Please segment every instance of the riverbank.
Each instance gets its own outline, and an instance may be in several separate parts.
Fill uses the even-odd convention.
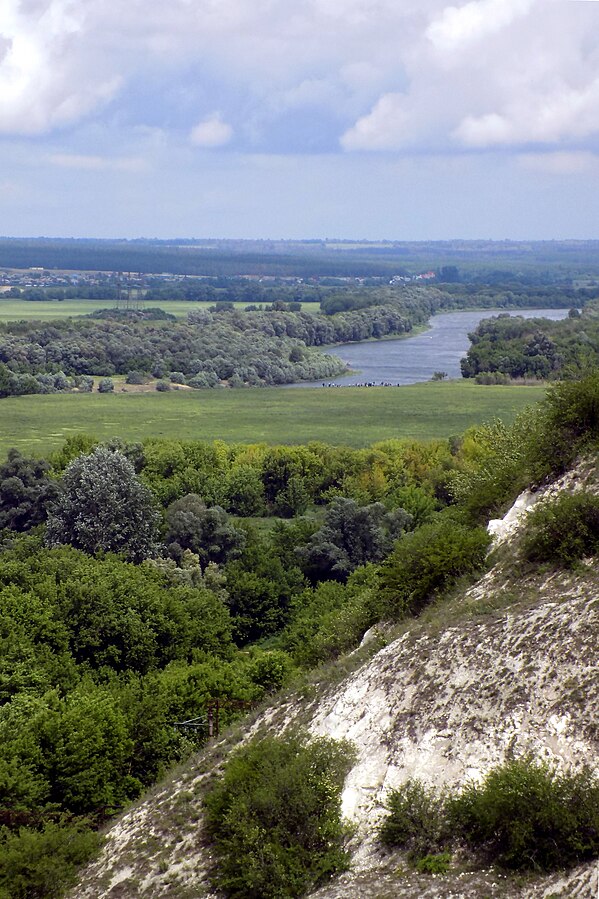
[[[339,386],[356,386],[362,384],[389,384],[394,386],[414,384],[431,380],[435,372],[444,372],[449,379],[461,378],[460,362],[470,346],[468,334],[474,330],[482,319],[505,313],[505,309],[480,309],[469,312],[461,311],[433,315],[427,325],[403,335],[355,343],[347,343],[328,348],[327,352],[337,357],[350,366],[351,372],[347,375],[336,377],[332,383]],[[513,313],[527,317],[544,317],[556,320],[566,319],[569,309],[516,309]],[[321,381],[297,382],[287,388],[320,388],[324,385]]]

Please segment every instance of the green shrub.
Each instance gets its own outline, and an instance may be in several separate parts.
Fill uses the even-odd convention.
[[[350,576],[346,584],[330,581],[321,582],[315,588],[304,591],[293,600],[291,620],[280,636],[281,645],[292,657],[296,664],[306,668],[311,668],[334,659],[358,646],[365,632],[377,620],[371,612],[378,589],[378,574],[374,565],[368,565],[357,569]]]
[[[454,498],[473,520],[481,521],[503,512],[513,501],[521,491],[530,485],[529,462],[530,448],[537,444],[541,430],[540,413],[535,410],[527,410],[508,427],[498,420],[470,431],[470,442],[475,448],[475,464],[465,470],[452,472],[450,476],[450,491]]]
[[[415,869],[421,873],[432,874],[445,874],[449,869],[452,857],[450,852],[444,852],[440,853],[427,855],[415,862]]]
[[[595,554],[599,546],[599,497],[588,493],[581,492],[573,494],[563,494],[554,500],[539,503],[528,515],[526,521],[526,531],[523,542],[523,551],[526,558],[534,562],[551,562],[566,567],[571,567],[584,556]]]
[[[599,440],[599,371],[593,371],[575,380],[562,381],[551,387],[545,399],[539,406],[520,415],[511,426],[507,427],[498,422],[478,429],[483,454],[474,467],[451,474],[451,491],[455,500],[474,518],[478,520],[503,511],[525,487],[564,472],[582,451]],[[492,439],[485,443],[485,430]]]
[[[142,385],[146,383],[147,379],[143,372],[135,370],[131,370],[133,371],[129,371],[126,377],[126,384],[131,385]]]
[[[475,572],[484,565],[490,539],[485,529],[481,527],[471,527],[461,522],[453,515],[441,516],[406,535],[398,542],[394,551],[381,566],[382,603],[379,613],[380,617],[400,617],[406,614],[416,615],[437,595],[451,587],[459,577]]]
[[[264,650],[255,648],[247,672],[251,682],[262,688],[266,693],[273,693],[282,688],[292,677],[296,669],[289,654],[280,650]]]
[[[471,848],[485,850],[491,860],[506,868],[548,870],[565,867],[594,856],[599,852],[599,781],[587,768],[578,773],[560,773],[544,763],[538,763],[529,756],[509,761],[489,773],[480,786],[469,785],[459,796],[448,803],[448,814],[456,829]]]
[[[47,824],[40,831],[21,828],[17,833],[10,833],[5,827],[0,835],[0,895],[17,899],[59,899],[66,887],[74,881],[76,869],[92,857],[100,846],[100,837],[82,824]]]
[[[388,848],[396,847],[408,849],[413,857],[418,858],[429,855],[444,847],[448,837],[447,824],[445,812],[445,798],[432,788],[427,788],[419,779],[411,778],[396,790],[391,792],[387,802],[388,815],[383,821],[379,830],[379,841]]]
[[[429,873],[444,873],[450,860],[447,849],[454,842],[463,843],[476,852],[484,855],[486,861],[514,870],[551,870],[568,867],[599,854],[599,779],[587,767],[576,773],[558,771],[546,764],[526,756],[508,762],[490,771],[481,785],[469,784],[458,795],[448,796],[426,787],[418,779],[411,779],[390,795],[387,806],[388,813],[379,830],[379,841],[389,848],[407,849],[418,870]]]
[[[599,439],[599,370],[593,370],[577,380],[565,380],[552,387],[542,405],[542,426],[537,437],[529,452],[531,473],[537,481],[548,475],[562,473],[585,447]]]
[[[215,882],[232,899],[284,899],[301,896],[327,877],[347,869],[348,856],[343,847],[346,831],[340,818],[340,804],[343,782],[351,764],[353,753],[347,744],[324,738],[308,742],[305,736],[294,735],[286,738],[255,739],[232,755],[226,765],[224,773],[214,785],[206,798],[208,832],[214,843],[217,859],[213,874]]]
[[[509,384],[511,379],[509,375],[503,372],[497,371],[492,372],[487,371],[483,372],[479,372],[475,377],[475,383],[479,385],[505,385]]]

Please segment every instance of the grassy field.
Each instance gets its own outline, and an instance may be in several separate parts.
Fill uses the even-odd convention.
[[[12,397],[0,400],[0,454],[4,455],[9,447],[15,446],[25,452],[42,455],[59,446],[69,436],[81,431],[105,439],[115,435],[136,441],[151,436],[173,438],[298,444],[314,440],[360,447],[390,437],[428,439],[462,433],[468,426],[498,417],[508,422],[525,407],[539,401],[544,395],[545,387],[478,386],[470,382],[427,383],[393,388],[351,388],[216,390],[137,394],[127,393]]]
[[[49,321],[61,318],[84,315],[106,308],[114,308],[115,304],[113,300],[102,301],[81,299],[58,301],[41,302],[12,299],[4,299],[0,298],[0,322],[19,320],[42,320]],[[209,308],[213,303],[208,303],[177,301],[161,301],[154,303],[150,302],[147,306],[154,307],[158,306],[166,311],[180,318],[184,318],[190,311]],[[316,312],[320,309],[318,303],[302,303],[302,310]],[[245,302],[234,303],[236,308],[243,309],[249,304]]]

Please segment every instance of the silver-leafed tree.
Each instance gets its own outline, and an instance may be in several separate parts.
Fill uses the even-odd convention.
[[[56,503],[48,518],[46,542],[49,547],[69,544],[88,553],[111,552],[122,554],[129,560],[137,562],[156,554],[159,516],[154,506],[152,495],[139,479],[130,461],[120,452],[100,446],[89,454],[80,456],[71,462],[65,471]]]

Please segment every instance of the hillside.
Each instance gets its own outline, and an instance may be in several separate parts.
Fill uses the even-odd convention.
[[[206,880],[211,857],[202,826],[202,797],[209,775],[234,745],[258,730],[282,731],[297,723],[314,733],[352,740],[358,755],[344,787],[343,812],[354,824],[351,871],[312,894],[315,899],[457,897],[588,897],[597,893],[596,865],[582,866],[567,874],[528,879],[508,877],[491,869],[478,870],[465,853],[443,877],[417,874],[407,866],[403,854],[382,852],[374,838],[388,792],[412,776],[432,784],[454,786],[480,777],[507,758],[528,753],[560,765],[596,764],[599,711],[597,651],[599,577],[590,559],[570,572],[541,569],[523,575],[517,558],[522,522],[510,513],[507,528],[495,526],[497,549],[494,566],[475,584],[387,635],[389,642],[381,648],[382,633],[369,634],[365,645],[339,667],[297,695],[288,696],[196,757],[124,815],[110,829],[101,857],[83,873],[71,899],[128,899],[163,896],[200,899],[213,895]],[[584,483],[590,490],[597,481],[595,461],[566,476],[555,488],[573,489]]]

